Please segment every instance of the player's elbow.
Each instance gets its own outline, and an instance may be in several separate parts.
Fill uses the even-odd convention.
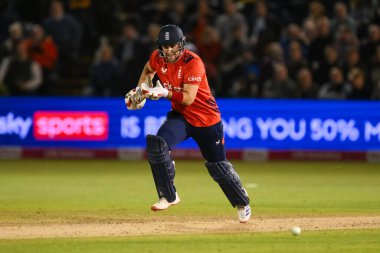
[[[191,105],[194,101],[195,98],[189,98],[191,97],[184,96],[182,103],[183,105],[187,106]]]

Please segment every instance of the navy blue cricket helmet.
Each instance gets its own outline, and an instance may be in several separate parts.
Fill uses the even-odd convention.
[[[171,24],[167,24],[169,25],[162,26],[159,32],[157,40],[157,46],[161,56],[164,56],[162,50],[162,46],[167,45],[180,43],[181,49],[183,52],[186,42],[185,37],[180,27],[176,25]]]

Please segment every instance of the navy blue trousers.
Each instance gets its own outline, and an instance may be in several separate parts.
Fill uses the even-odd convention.
[[[181,114],[175,111],[170,111],[167,115],[167,119],[159,129],[157,135],[161,137],[165,140],[168,145],[170,150],[178,144],[182,142],[188,138],[193,138],[197,144],[204,158],[209,162],[217,162],[226,160],[226,154],[224,146],[224,135],[222,121],[216,124],[209,127],[196,127],[189,124]]]

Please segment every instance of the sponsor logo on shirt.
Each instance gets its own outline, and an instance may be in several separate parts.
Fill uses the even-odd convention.
[[[166,74],[166,73],[168,69],[163,67],[161,67],[161,70],[162,74]]]
[[[183,88],[181,87],[176,87],[169,83],[168,82],[164,82],[163,85],[163,86],[169,90],[173,90],[178,92],[182,92],[183,90]]]
[[[190,77],[189,76],[187,80],[191,82],[201,82],[202,78],[198,76],[199,77],[191,76]]]

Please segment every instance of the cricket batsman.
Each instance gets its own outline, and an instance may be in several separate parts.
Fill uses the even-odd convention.
[[[157,40],[157,49],[151,55],[149,61],[145,64],[136,88],[127,93],[125,100],[128,109],[134,110],[142,108],[147,98],[154,100],[165,98],[171,101],[171,111],[168,112],[166,120],[155,135],[146,135],[146,147],[147,157],[151,168],[159,199],[156,203],[151,206],[151,210],[155,211],[164,210],[180,202],[180,198],[174,185],[175,165],[170,155],[170,151],[178,144],[190,137],[194,139],[206,161],[205,165],[210,175],[219,185],[233,207],[237,209],[239,221],[243,224],[250,219],[251,213],[247,192],[243,187],[239,176],[232,165],[226,158],[223,127],[221,120],[221,115],[216,102],[210,91],[204,64],[199,56],[185,48],[186,41],[182,31],[178,26],[169,24],[161,27]],[[155,86],[151,85],[152,76],[156,74],[158,78]]]

